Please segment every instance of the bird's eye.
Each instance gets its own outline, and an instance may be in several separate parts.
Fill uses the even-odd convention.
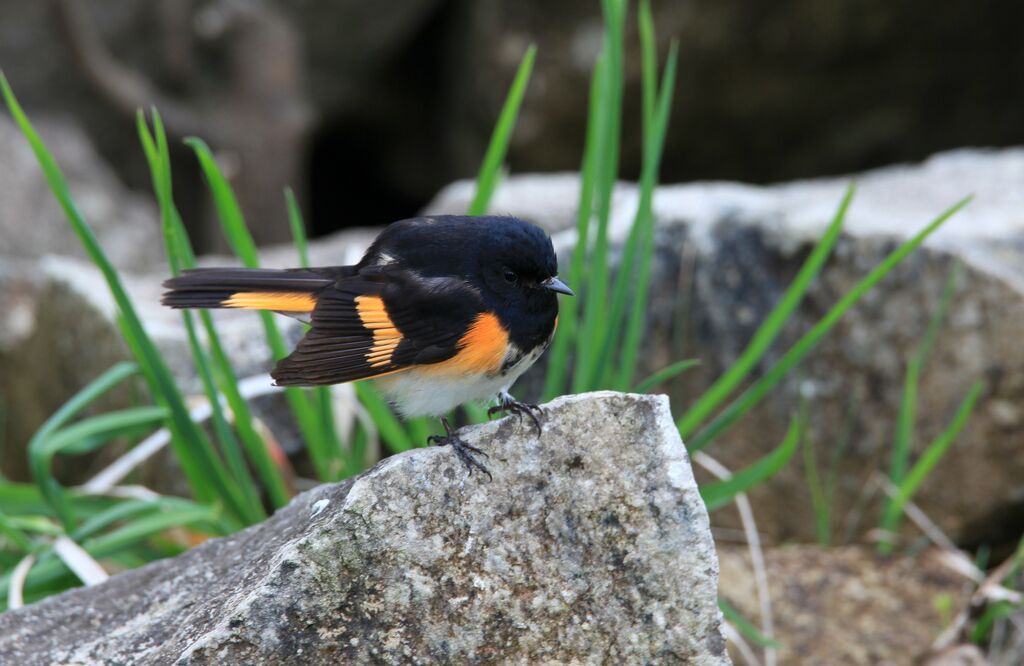
[[[512,284],[517,283],[518,277],[515,272],[507,269],[504,273],[504,278],[508,283]]]

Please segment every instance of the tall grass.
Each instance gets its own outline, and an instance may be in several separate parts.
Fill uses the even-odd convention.
[[[167,425],[172,434],[171,444],[196,499],[206,504],[223,506],[239,520],[245,515],[244,498],[238,485],[230,481],[229,472],[204,431],[191,420],[182,395],[175,383],[165,361],[146,332],[116,271],[105,255],[92,231],[77,209],[60,169],[19,105],[5,77],[0,74],[0,90],[15,121],[27,139],[41,166],[48,183],[90,258],[101,272],[118,308],[118,318],[127,343],[135,355],[155,401],[168,410]]]
[[[137,363],[113,368],[66,405],[39,431],[30,448],[35,486],[0,482],[0,568],[28,562],[27,598],[73,584],[67,564],[53,553],[52,542],[58,534],[79,542],[91,556],[144,562],[153,551],[151,536],[181,524],[201,534],[221,534],[259,520],[288,501],[292,493],[277,453],[260,433],[210,313],[182,313],[192,359],[211,412],[209,431],[194,422],[163,358],[144,329],[118,275],[75,206],[60,170],[23,112],[6,81],[0,76],[3,98],[36,155],[52,189],[89,256],[103,274],[119,309],[119,322]],[[647,1],[640,2],[637,13],[641,60],[642,160],[637,207],[621,244],[612,235],[613,199],[618,172],[625,82],[625,47],[628,6],[624,0],[602,0],[604,27],[601,50],[592,73],[576,226],[577,240],[569,261],[567,281],[581,296],[563,300],[559,326],[549,356],[543,396],[604,388],[650,390],[697,363],[680,359],[638,383],[655,246],[655,194],[675,91],[678,49],[673,41],[659,67],[653,18]],[[762,376],[753,377],[832,253],[855,192],[851,185],[839,203],[835,215],[793,281],[734,364],[683,412],[676,424],[692,452],[708,446],[770,393],[807,355],[857,301],[966,202],[956,204],[899,247],[843,297]],[[157,424],[169,429],[174,457],[181,466],[195,502],[154,495],[144,500],[89,496],[60,487],[51,470],[52,457],[83,452]],[[394,452],[422,445],[434,426],[426,420],[400,421],[371,385],[359,382],[354,392],[373,425],[357,425],[344,442],[332,417],[330,390],[287,390],[286,399],[319,480],[336,480],[362,471],[368,439],[377,435]],[[148,120],[140,112],[136,125],[152,178],[171,273],[195,266],[195,256],[174,201],[167,136],[155,109]],[[537,51],[531,45],[521,61],[482,163],[469,213],[484,213],[500,179],[519,110],[526,94]],[[242,265],[258,266],[259,256],[230,185],[202,139],[188,139],[207,182],[223,233]],[[795,415],[784,441],[746,469],[701,489],[710,509],[718,508],[778,471],[798,450],[807,419],[802,411]],[[71,423],[96,396],[136,374],[145,381],[152,403]],[[284,195],[300,265],[309,263],[304,222],[291,192]],[[275,320],[263,312],[262,329],[275,359],[288,352]],[[906,474],[909,497],[928,467]],[[10,570],[0,580],[3,593],[13,590]],[[479,406],[466,409],[475,420],[486,416]],[[615,270],[612,258],[621,249]]]
[[[907,503],[948,450],[966,424],[983,389],[983,383],[979,380],[975,381],[956,411],[950,424],[933,440],[927,445],[917,462],[908,470],[911,453],[914,447],[916,413],[920,378],[931,352],[953,297],[962,268],[959,263],[955,263],[948,276],[937,307],[931,318],[917,351],[909,361],[904,376],[904,383],[889,466],[889,480],[898,490],[886,503],[880,523],[882,538],[878,545],[879,553],[890,554],[894,547],[894,537]]]

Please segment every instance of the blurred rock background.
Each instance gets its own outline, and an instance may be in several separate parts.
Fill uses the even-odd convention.
[[[0,62],[29,112],[73,118],[128,187],[145,191],[150,186],[136,138],[127,121],[137,106],[157,103],[175,135],[200,134],[234,167],[236,185],[258,237],[265,242],[287,240],[279,191],[287,183],[301,191],[317,235],[345,227],[380,224],[416,213],[444,184],[473,174],[518,61],[531,41],[539,45],[538,58],[508,160],[513,172],[576,170],[581,156],[588,76],[599,45],[599,3],[593,0],[546,3],[516,0],[393,0],[386,8],[357,0],[316,3],[306,0],[157,0],[153,2],[56,0],[28,3],[0,0]],[[762,183],[848,172],[925,157],[939,150],[968,145],[1011,146],[1024,141],[1024,90],[1016,83],[1024,66],[1024,46],[1017,37],[1024,6],[1005,0],[939,3],[836,0],[826,3],[803,0],[760,6],[738,0],[654,0],[653,5],[661,48],[679,38],[681,70],[661,180],[728,179]],[[204,198],[193,159],[180,148],[176,186],[180,207],[204,248],[215,249],[219,242],[203,221]],[[639,61],[634,31],[630,31],[622,177],[635,178],[639,167]]]

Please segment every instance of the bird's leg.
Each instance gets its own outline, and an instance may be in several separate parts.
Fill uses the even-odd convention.
[[[542,428],[538,417],[543,414],[543,409],[537,405],[518,401],[510,394],[506,391],[503,391],[498,394],[498,404],[488,409],[487,413],[489,417],[500,412],[514,414],[521,420],[524,415],[529,416],[540,434]]]
[[[478,454],[488,458],[488,454],[480,449],[465,442],[452,427],[445,416],[441,420],[446,432],[446,436],[432,435],[427,438],[428,443],[441,446],[450,445],[459,459],[471,474],[475,468],[488,476],[489,480],[494,480],[488,469],[478,460],[474,454]]]

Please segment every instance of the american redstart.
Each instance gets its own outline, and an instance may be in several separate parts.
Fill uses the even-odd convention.
[[[431,437],[431,442],[451,446],[466,467],[489,473],[474,455],[484,453],[462,440],[443,415],[467,401],[497,399],[488,413],[505,412],[529,415],[537,425],[536,406],[516,401],[507,390],[542,354],[554,335],[558,310],[557,294],[574,294],[557,276],[557,260],[549,236],[537,226],[513,217],[433,216],[396,221],[380,233],[357,265],[295,269],[212,268],[192,270],[166,281],[162,303],[173,308],[244,308],[275,311],[312,324],[294,351],[276,364],[271,374],[279,386],[318,386],[372,378],[404,416],[440,416],[447,435]]]

